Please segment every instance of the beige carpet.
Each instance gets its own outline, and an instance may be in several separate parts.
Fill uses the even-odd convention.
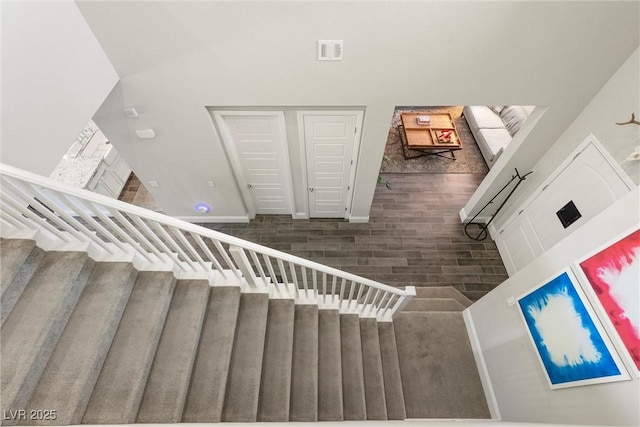
[[[394,319],[394,323],[407,416],[409,418],[463,418],[478,419],[491,417],[461,312],[436,312],[414,311],[401,313]]]
[[[385,157],[382,163],[380,173],[440,173],[444,174],[459,173],[468,173],[487,174],[488,168],[465,119],[462,115],[463,106],[445,107],[423,107],[414,106],[410,107],[396,107],[392,120],[385,151]],[[399,126],[401,125],[400,112],[422,112],[426,114],[443,113],[449,112],[452,116],[462,144],[462,149],[455,151],[456,161],[432,155],[411,159],[404,159]],[[413,156],[421,153],[408,149],[407,155]]]

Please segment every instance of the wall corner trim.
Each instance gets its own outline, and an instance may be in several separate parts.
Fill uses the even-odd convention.
[[[471,313],[469,307],[463,311],[463,317],[476,363],[490,413],[492,420],[501,420],[501,417],[496,397],[493,388],[477,334]]]

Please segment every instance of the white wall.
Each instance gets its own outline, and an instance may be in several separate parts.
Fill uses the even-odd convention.
[[[72,0],[52,1],[2,1],[2,102],[1,161],[5,163],[47,176],[51,173],[57,164],[106,97],[119,78],[101,47],[75,4]]]
[[[503,421],[606,425],[640,425],[640,381],[635,374],[627,381],[554,390],[549,389],[523,322],[519,316],[517,304],[509,307],[506,300],[510,297],[517,298],[546,279],[640,223],[640,189],[637,187],[631,192],[488,294],[469,308],[501,416]],[[632,372],[633,365],[627,358],[623,358],[628,370]],[[616,333],[607,329],[610,335]]]
[[[638,186],[640,182],[640,161],[624,162],[625,158],[640,144],[640,126],[634,125],[618,126],[615,122],[624,122],[630,119],[631,113],[635,111],[636,117],[640,116],[640,48],[633,53],[603,87],[533,168],[534,173],[519,187],[513,198],[493,223],[499,231],[512,214],[520,210],[520,206],[530,197],[564,160],[567,156],[579,146],[590,133],[594,134],[616,161]],[[528,139],[524,144],[530,144]]]
[[[221,188],[234,181],[206,107],[229,106],[362,106],[367,109],[360,158],[352,216],[368,217],[394,105],[439,105],[494,104],[547,105],[550,113],[542,117],[533,148],[513,158],[509,164],[527,169],[546,151],[639,43],[638,4],[631,2],[447,2],[425,1],[364,2],[356,1],[328,2],[229,2],[209,1],[205,2],[78,2],[81,10],[121,77],[120,94],[109,100],[94,119],[143,181],[158,180],[162,186],[151,191],[166,213],[183,216],[194,215],[192,205],[198,200],[214,199],[214,216],[241,216],[246,214],[237,188]],[[317,62],[315,48],[317,39],[345,39],[344,62]],[[144,142],[123,131],[127,126],[156,129],[157,138]],[[137,105],[142,116],[126,125],[120,113],[125,105]],[[495,172],[486,188],[487,195],[504,184],[503,176]],[[219,183],[214,196],[206,183],[209,179]]]

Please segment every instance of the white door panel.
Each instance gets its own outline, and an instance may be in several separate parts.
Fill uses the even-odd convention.
[[[223,116],[230,140],[227,144],[232,144],[240,165],[241,185],[246,185],[245,194],[249,194],[250,211],[259,214],[291,214],[292,201],[290,196],[287,147],[282,115],[276,113],[263,115],[235,115],[230,113]]]
[[[341,162],[316,161],[314,167],[315,165],[315,172],[320,179],[323,176],[319,174],[336,174],[332,178],[338,177],[342,177],[343,173],[345,170],[345,165]],[[318,156],[315,157],[318,159]]]
[[[558,177],[536,200],[527,210],[529,220],[544,250],[546,251],[604,209],[612,204],[618,198],[629,190],[596,148],[590,144]],[[555,213],[572,200],[582,216],[575,222],[565,229]]]
[[[510,274],[520,269],[556,244],[628,192],[629,188],[618,173],[593,143],[589,143],[569,164],[538,196],[511,221],[497,237],[504,258]],[[565,228],[558,217],[557,212],[571,201],[574,203],[581,217]]]
[[[345,146],[341,144],[325,144],[313,147],[315,151],[314,154],[316,156],[325,156],[344,157],[345,153],[344,152]]]
[[[304,115],[304,131],[307,166],[307,176],[309,191],[309,205],[311,217],[344,217],[346,213],[348,191],[357,121],[357,114],[351,115]]]
[[[313,125],[313,132],[315,137],[320,139],[323,138],[329,139],[338,138],[342,138],[346,137],[347,127],[346,123],[338,122],[314,122]],[[329,117],[327,116],[320,116],[323,117]],[[343,115],[338,117],[344,117]]]

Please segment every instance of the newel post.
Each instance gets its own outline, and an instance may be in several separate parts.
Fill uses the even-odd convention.
[[[391,314],[390,312],[390,317],[395,317],[395,315],[404,309],[404,308],[415,295],[416,297],[416,290],[414,286],[405,286],[405,295],[401,296],[393,308]]]

